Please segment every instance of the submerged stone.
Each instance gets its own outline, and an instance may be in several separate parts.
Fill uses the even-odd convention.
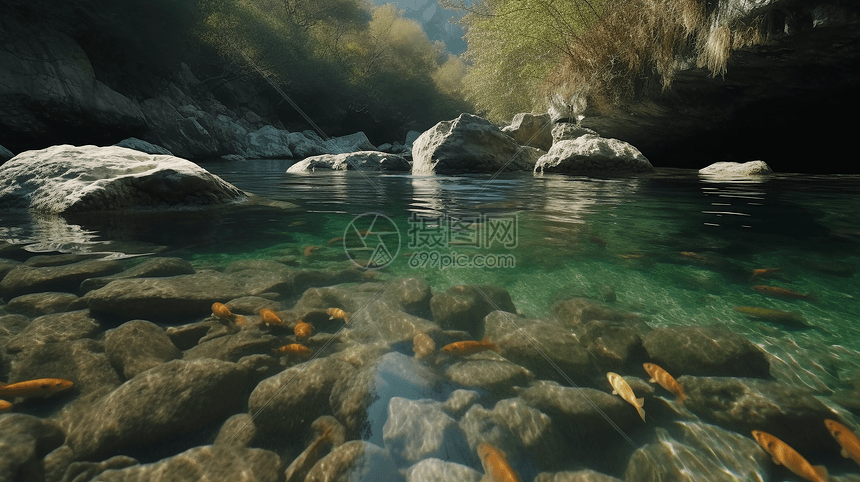
[[[371,171],[409,171],[411,167],[410,163],[404,158],[394,154],[375,151],[362,151],[339,154],[326,154],[310,157],[296,163],[287,170],[288,173],[311,172],[318,170],[348,170]]]
[[[387,420],[383,428],[383,439],[385,446],[395,458],[412,464],[427,458],[444,458],[453,462],[467,464],[472,457],[463,458],[461,454],[470,452],[464,436],[454,419],[441,410],[440,403],[432,400],[410,400],[395,396],[390,401]]]
[[[135,320],[125,323],[107,333],[104,340],[105,351],[111,363],[125,379],[130,379],[138,374],[156,366],[174,359],[180,358],[182,354],[165,333],[164,329],[150,322],[143,320]]]
[[[78,293],[81,282],[88,278],[105,276],[122,271],[123,265],[115,260],[94,259],[56,266],[36,267],[24,265],[18,266],[9,271],[0,283],[0,292],[8,299],[30,293],[55,291],[59,292]]]
[[[398,470],[389,453],[380,447],[371,443],[359,440],[353,440],[338,447],[316,464],[308,474],[304,482],[319,482],[340,481],[361,482],[375,482],[383,480],[389,482],[401,482],[405,479]]]
[[[407,482],[447,482],[451,481],[466,482],[480,482],[484,475],[476,470],[468,466],[435,458],[427,458],[406,469],[405,474]]]
[[[80,290],[83,293],[106,286],[107,284],[116,279],[165,277],[195,273],[193,266],[187,261],[180,258],[164,257],[151,258],[135,266],[116,274],[107,277],[91,278],[85,280],[81,283]]]
[[[718,327],[674,327],[670,328],[657,328],[643,336],[643,345],[652,362],[666,370],[676,378],[682,375],[713,376],[731,376],[765,378],[770,378],[770,365],[765,354],[755,345],[743,337],[727,329]]]
[[[450,288],[443,293],[435,293],[430,301],[430,306],[434,319],[442,329],[468,331],[477,337],[480,325],[485,316],[494,311],[499,310],[507,312],[516,313],[516,309],[508,292],[501,288],[485,285],[480,286],[466,285],[458,285]]]
[[[10,300],[5,307],[9,312],[23,314],[29,316],[38,316],[67,311],[67,309],[79,299],[77,295],[69,293],[55,292],[45,292],[19,296]]]
[[[101,324],[93,318],[88,310],[81,310],[72,312],[57,313],[41,316],[30,322],[24,330],[9,339],[6,344],[6,349],[11,353],[15,353],[47,344],[93,337],[102,331]]]

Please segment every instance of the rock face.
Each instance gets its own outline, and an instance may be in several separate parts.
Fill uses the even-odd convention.
[[[115,146],[136,150],[149,154],[158,155],[173,155],[173,153],[162,147],[148,142],[134,137],[129,137],[115,144]]]
[[[442,121],[416,139],[413,145],[413,174],[446,174],[476,172],[520,171],[533,169],[538,157],[544,152],[532,147],[521,146],[512,138],[483,118],[469,114],[461,114],[457,119],[450,121]]]
[[[554,144],[548,153],[539,158],[534,168],[535,172],[579,174],[606,173],[649,172],[653,170],[653,166],[632,144],[616,139],[609,139],[590,134],[585,134],[574,139],[560,140]]]
[[[119,147],[74,146],[60,145],[37,151],[28,151],[20,154],[0,167],[0,184],[6,186],[0,190],[0,208],[28,208],[51,213],[67,213],[138,208],[195,207],[232,202],[243,199],[245,193],[193,163],[176,157],[150,155],[133,150]]]
[[[699,174],[708,175],[716,175],[741,176],[760,175],[773,174],[773,172],[765,162],[759,160],[757,161],[750,161],[745,163],[731,162],[717,162],[699,170]]]
[[[290,167],[286,172],[312,172],[316,170],[346,170],[350,169],[366,171],[409,171],[412,167],[406,159],[397,155],[374,151],[360,151],[334,155],[326,154],[307,158]]]
[[[531,146],[546,151],[550,149],[553,142],[551,117],[548,113],[539,115],[528,113],[521,113],[515,115],[510,125],[502,128],[502,132],[506,133],[516,140],[519,144]]]

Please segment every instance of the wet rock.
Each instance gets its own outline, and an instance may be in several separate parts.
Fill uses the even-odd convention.
[[[210,445],[190,449],[180,454],[151,464],[131,466],[123,469],[106,471],[95,478],[91,482],[162,482],[186,480],[227,480],[245,482],[275,482],[279,481],[280,459],[276,454],[268,450],[230,446]]]
[[[677,380],[684,386],[687,397],[685,407],[705,421],[745,434],[755,430],[765,431],[779,438],[801,453],[808,453],[823,450],[832,443],[832,438],[821,421],[826,418],[838,418],[838,416],[806,390],[789,386],[776,382],[753,379],[681,376]]]
[[[406,469],[405,474],[407,482],[447,482],[451,481],[466,482],[480,482],[484,475],[470,467],[456,463],[444,461],[437,458],[427,458]]]
[[[425,279],[418,278],[401,278],[392,281],[386,285],[385,290],[380,294],[382,299],[396,304],[403,311],[411,315],[427,319],[432,319],[432,313],[430,305],[432,294],[430,286]]]
[[[247,447],[253,440],[256,436],[257,432],[252,415],[245,413],[240,413],[232,416],[225,421],[217,435],[213,445],[226,445],[240,447]]]
[[[166,257],[155,257],[147,260],[131,268],[111,276],[87,279],[82,282],[80,288],[80,292],[85,293],[92,290],[102,288],[115,279],[144,278],[166,277],[187,274],[194,274],[195,270],[189,262],[180,258]]]
[[[308,474],[305,482],[372,482],[381,481],[400,482],[405,479],[397,469],[389,453],[380,447],[368,442],[357,440],[353,440],[338,447],[316,464]]]
[[[550,149],[553,143],[552,129],[553,125],[548,113],[538,115],[530,113],[519,113],[514,116],[510,125],[502,128],[502,132],[514,138],[519,144],[534,147],[546,151]]]
[[[555,122],[552,128],[551,134],[554,142],[558,142],[564,140],[572,140],[585,135],[591,135],[596,136],[600,135],[596,131],[581,126],[581,125],[565,122]]]
[[[527,385],[534,377],[533,373],[496,355],[492,358],[474,358],[454,363],[445,369],[445,376],[454,383],[463,387],[483,389],[491,393],[502,394],[511,392],[514,386],[520,386]]]
[[[8,481],[35,482],[43,480],[44,476],[44,469],[42,463],[42,458],[51,451],[62,444],[65,436],[62,430],[56,423],[25,414],[12,413],[0,415],[0,480]]]
[[[713,176],[748,176],[774,174],[771,169],[764,161],[759,160],[742,163],[736,162],[717,162],[699,170],[699,174]]]
[[[770,367],[766,355],[757,347],[746,339],[727,329],[716,327],[675,327],[671,328],[658,328],[643,336],[643,345],[652,362],[662,367],[677,379],[681,375],[728,376],[770,378]]]
[[[470,114],[461,114],[457,119],[440,122],[417,138],[413,144],[413,174],[447,174],[469,172],[488,172],[533,170],[537,158],[544,152],[532,147],[523,147],[487,120]]]
[[[24,330],[9,339],[6,344],[6,350],[12,354],[46,344],[92,337],[101,332],[101,324],[90,316],[89,309],[71,312],[50,314],[38,317],[28,324]]]
[[[342,445],[345,441],[345,428],[331,416],[323,416],[312,423],[313,434],[306,449],[294,459],[285,471],[285,482],[303,482],[312,468],[320,459],[329,453],[329,449]]]
[[[197,430],[225,416],[231,410],[238,408],[247,395],[246,370],[237,364],[211,359],[190,360],[175,360],[165,363],[139,374],[93,404],[90,410],[72,422],[67,443],[74,451],[78,459],[93,459],[130,445],[142,445]]]
[[[237,362],[240,358],[261,353],[272,353],[281,343],[277,337],[264,333],[257,327],[250,327],[241,330],[237,333],[215,338],[199,344],[185,352],[184,359],[189,360],[204,358],[211,358],[233,362]]]
[[[291,367],[276,375],[260,382],[253,391],[248,401],[249,413],[255,414],[255,422],[260,432],[277,433],[290,433],[304,430],[319,416],[333,413],[329,401],[333,386],[341,379],[354,377],[355,369],[347,363],[328,357],[315,359]]]
[[[469,454],[470,450],[456,421],[442,410],[439,403],[432,400],[410,400],[395,396],[390,401],[387,420],[383,428],[383,439],[385,446],[396,460],[401,460],[413,464],[425,458],[444,458],[456,463],[468,464],[472,457],[461,457],[460,453]]]
[[[716,426],[693,422],[679,423],[681,434],[676,441],[664,428],[657,428],[657,437],[659,441],[637,449],[630,458],[625,473],[626,480],[648,482],[675,480],[727,482],[737,482],[753,480],[766,480],[771,463],[766,453],[750,438],[724,430]]]
[[[134,137],[129,137],[113,145],[120,147],[139,151],[144,153],[156,155],[166,155],[173,156],[172,152],[165,148]]]
[[[24,315],[14,314],[5,314],[0,316],[0,345],[4,345],[8,339],[22,332],[30,323],[30,319]]]
[[[413,358],[396,352],[391,352],[384,355],[375,363],[367,365],[350,376],[340,378],[332,389],[330,401],[334,416],[346,427],[350,439],[360,435],[374,443],[382,444],[383,425],[387,417],[390,400],[395,396],[411,399],[426,398],[435,392],[439,378],[433,371]]]
[[[654,169],[652,165],[638,149],[625,141],[589,134],[585,134],[574,139],[560,140],[554,143],[549,151],[538,159],[534,167],[534,172],[545,173],[587,174],[594,173],[629,173],[650,172]]]
[[[200,340],[213,330],[221,329],[223,325],[220,321],[211,318],[204,321],[166,328],[165,333],[176,347],[181,350],[187,350],[197,345]]]
[[[256,315],[262,308],[270,309],[277,312],[281,310],[282,308],[281,304],[272,300],[258,296],[246,296],[230,300],[226,304],[232,313],[246,315]]]
[[[13,260],[0,258],[0,282],[4,278],[9,271],[22,264],[20,261]]]
[[[501,288],[490,286],[459,285],[451,287],[444,293],[435,293],[430,302],[433,318],[443,329],[468,331],[477,337],[481,321],[490,313],[497,310],[516,314],[516,309],[507,291]]]
[[[339,154],[324,154],[307,158],[292,165],[287,171],[288,173],[311,172],[318,170],[334,170],[387,171],[409,171],[411,167],[410,163],[404,158],[398,155],[375,151],[361,151]]]
[[[367,304],[358,312],[351,316],[349,324],[350,328],[363,335],[370,338],[382,337],[383,341],[390,344],[405,342],[411,343],[418,333],[424,333],[432,338],[439,335],[441,330],[437,324],[426,319],[413,316],[399,310],[397,306],[393,306],[383,300],[376,300]]]
[[[569,471],[550,473],[545,472],[540,474],[535,478],[534,482],[624,482],[614,477],[591,470],[587,469],[578,471]],[[629,479],[632,480],[639,480],[637,479]]]
[[[290,139],[288,131],[278,129],[270,125],[267,125],[247,135],[246,144],[247,146],[243,155],[247,158],[252,159],[261,159],[265,158],[286,159],[292,158],[293,154],[289,147]]]
[[[293,309],[300,318],[304,318],[306,312],[317,310],[324,311],[332,306],[353,313],[363,308],[379,291],[381,287],[375,283],[365,283],[355,286],[335,286],[312,288],[305,290],[302,296]]]
[[[95,258],[101,258],[102,255],[81,254],[65,253],[67,254],[38,255],[28,258],[24,263],[24,265],[34,267],[50,267],[66,265]]]
[[[557,302],[551,307],[551,315],[562,327],[576,328],[593,320],[609,321],[629,324],[639,328],[643,331],[647,331],[647,326],[637,314],[624,311],[608,306],[603,303],[585,298],[573,298],[573,299]]]
[[[637,369],[649,358],[643,347],[640,328],[636,325],[626,322],[595,320],[591,320],[582,327],[581,339],[596,364],[601,367],[601,371],[624,371],[624,369]]]
[[[579,382],[590,381],[595,370],[594,362],[589,358],[589,354],[576,334],[569,329],[536,320],[520,318],[513,314],[495,310],[484,318],[484,335],[500,347],[502,356],[532,371],[537,378],[564,381],[564,374]],[[547,357],[555,366],[548,362]]]
[[[140,109],[152,134],[145,137],[167,148],[176,156],[186,159],[209,159],[217,157],[221,152],[221,148],[218,142],[196,119],[183,117],[171,104],[168,98],[162,97],[147,99],[140,103]]]
[[[117,372],[123,375],[125,379],[130,379],[138,374],[158,365],[181,357],[182,354],[165,333],[164,329],[150,322],[143,320],[134,320],[125,323],[107,333],[104,339],[105,352]]]
[[[329,138],[325,143],[328,153],[337,154],[348,153],[362,151],[376,151],[376,147],[372,144],[364,133],[360,131],[355,133],[337,137]]]
[[[139,464],[136,459],[126,456],[121,455],[113,457],[101,462],[75,462],[70,464],[67,468],[60,482],[72,482],[89,481],[104,472],[110,470],[119,470]]]
[[[448,413],[454,416],[460,416],[473,404],[480,398],[480,394],[478,392],[471,390],[457,389],[452,392],[446,401],[442,404],[441,408]]]
[[[81,283],[85,279],[113,274],[122,270],[122,264],[114,260],[87,260],[59,266],[41,267],[34,267],[23,265],[11,269],[0,282],[0,290],[5,298],[10,299],[21,295],[39,292],[60,292],[77,293]]]
[[[17,313],[29,316],[38,316],[66,311],[69,306],[79,299],[79,296],[69,293],[47,292],[19,296],[10,300],[6,305],[6,309],[12,313]]]

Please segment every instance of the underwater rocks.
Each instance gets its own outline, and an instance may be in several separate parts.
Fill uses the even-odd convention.
[[[503,394],[511,391],[514,386],[521,386],[527,384],[535,377],[530,371],[497,355],[494,359],[472,357],[467,360],[456,362],[446,368],[445,373],[446,377],[457,385],[468,388],[482,388],[490,392]],[[489,357],[490,355],[481,354],[476,356],[485,356]]]
[[[101,324],[91,317],[89,310],[81,310],[72,312],[58,313],[41,316],[33,320],[19,333],[7,341],[6,348],[8,352],[14,353],[51,343],[93,337],[101,331]]]
[[[291,166],[287,171],[288,173],[311,172],[318,170],[348,170],[371,171],[409,171],[411,167],[410,163],[404,158],[400,156],[376,151],[360,151],[341,154],[325,154],[306,158]]]
[[[185,352],[184,359],[188,360],[209,358],[233,362],[238,362],[242,357],[263,353],[272,353],[280,344],[277,337],[262,332],[256,327],[251,327],[242,330],[237,333],[211,339],[203,342]]]
[[[42,461],[43,457],[51,451],[62,444],[65,436],[62,430],[56,423],[33,416],[13,413],[0,415],[0,480],[12,482],[36,482],[44,480],[44,469]]]
[[[164,257],[154,257],[146,260],[139,264],[113,275],[94,278],[89,278],[83,281],[80,286],[80,291],[83,293],[106,286],[110,282],[117,279],[140,278],[165,277],[187,274],[194,274],[195,270],[189,262],[180,258]]]
[[[29,316],[37,316],[54,313],[68,311],[70,306],[80,299],[78,296],[70,293],[54,292],[46,292],[42,293],[35,293],[19,296],[12,299],[5,305],[8,312],[22,314]]]
[[[412,173],[417,175],[430,174],[451,174],[473,172],[530,171],[534,168],[536,160],[544,152],[533,147],[521,146],[511,137],[485,119],[469,114],[461,114],[457,119],[439,122],[432,128],[424,132],[413,144],[413,164]]]
[[[0,282],[0,291],[7,300],[21,295],[49,291],[60,292],[77,293],[82,282],[88,278],[100,277],[113,274],[122,271],[123,265],[119,261],[111,260],[93,259],[55,266],[38,266],[20,265],[10,270]]]
[[[397,468],[389,453],[375,444],[359,440],[352,440],[336,448],[313,467],[308,474],[304,482],[328,482],[332,481],[373,482],[382,481],[393,482],[403,482],[404,478]]]
[[[442,460],[437,458],[427,458],[410,467],[405,474],[406,478],[406,482],[447,482],[451,481],[466,482],[480,482],[484,475],[476,470],[467,466]]]
[[[61,405],[76,394],[87,395],[91,393],[100,393],[112,390],[121,384],[121,380],[104,353],[103,343],[95,340],[81,339],[82,340],[67,341],[38,345],[21,353],[14,357],[8,379],[9,382],[14,382],[44,378],[60,378],[74,382],[74,387],[51,397],[43,402]]]
[[[148,321],[142,320],[134,320],[123,324],[115,329],[108,331],[104,339],[105,352],[116,371],[126,379],[130,379],[142,372],[166,362],[182,357],[182,354],[165,333],[164,329]]]
[[[0,185],[7,186],[0,190],[0,208],[26,208],[49,213],[75,213],[140,208],[147,209],[192,208],[240,201],[245,199],[245,193],[190,161],[176,157],[152,155],[129,149],[113,146],[108,147],[60,145],[37,151],[26,151],[0,166]]]
[[[760,378],[770,378],[770,366],[765,353],[745,338],[727,329],[716,327],[675,327],[671,328],[657,328],[643,337],[643,345],[652,361],[677,377],[683,374],[702,376],[730,376]]]
[[[489,286],[457,285],[450,288],[443,293],[435,293],[430,301],[430,306],[434,320],[442,329],[467,331],[474,335],[478,335],[480,323],[488,313],[498,310],[513,313],[517,313],[508,291],[497,287]]]
[[[558,472],[554,473],[541,473],[535,478],[534,482],[623,482],[620,479],[591,470],[587,470]]]
[[[383,439],[386,447],[395,458],[410,463],[416,463],[427,458],[445,459],[457,463],[468,463],[469,457],[464,458],[462,454],[471,454],[469,447],[465,444],[464,437],[456,421],[442,410],[440,403],[429,400],[410,400],[399,397],[393,397],[388,406],[388,417],[383,429]]]

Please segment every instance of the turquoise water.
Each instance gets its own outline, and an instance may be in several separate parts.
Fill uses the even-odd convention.
[[[265,206],[238,206],[210,213],[151,221],[147,218],[91,220],[58,228],[56,223],[22,214],[2,219],[6,237],[38,251],[107,251],[117,256],[156,253],[183,257],[199,268],[221,268],[238,259],[265,258],[313,269],[376,259],[375,280],[423,276],[437,292],[462,284],[494,285],[507,289],[518,311],[528,318],[545,318],[554,302],[580,296],[606,301],[621,310],[639,313],[650,326],[724,326],[744,336],[771,354],[771,372],[779,382],[806,387],[822,397],[841,390],[857,390],[860,380],[860,277],[855,272],[860,263],[860,176],[779,175],[762,181],[703,179],[693,171],[658,169],[655,174],[630,177],[594,178],[523,173],[417,177],[406,174],[343,172],[285,174],[290,161],[250,161],[208,164],[204,167],[240,188],[267,198],[299,205],[291,211]],[[733,309],[742,305],[800,313],[809,327],[795,327],[749,318]],[[784,299],[753,291],[754,285],[770,285],[813,296],[808,299]],[[494,267],[444,266],[456,258],[463,264],[481,261]],[[778,268],[773,274],[753,278],[753,269]],[[361,239],[356,231],[369,230],[380,235]]]

